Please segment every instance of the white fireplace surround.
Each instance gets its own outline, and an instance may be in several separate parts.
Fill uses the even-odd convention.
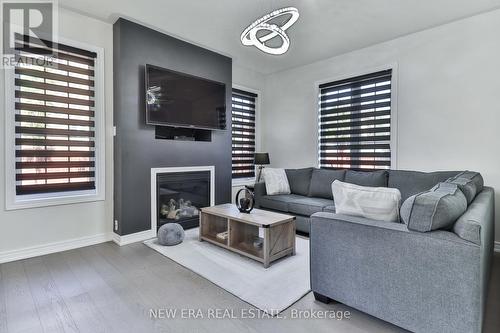
[[[157,190],[157,186],[156,182],[158,174],[169,173],[189,172],[204,171],[210,171],[210,207],[215,205],[215,166],[193,166],[191,167],[173,167],[155,168],[151,168],[151,231],[152,237],[156,237],[157,229]]]

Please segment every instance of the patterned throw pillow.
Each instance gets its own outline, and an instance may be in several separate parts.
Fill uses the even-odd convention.
[[[397,189],[382,187],[375,187],[361,186],[336,180],[332,184],[332,191],[335,204],[335,209],[337,214],[341,214],[354,216],[358,216],[381,221],[394,222],[399,222],[399,209],[401,198],[401,192]]]
[[[263,172],[267,195],[289,194],[291,193],[289,183],[286,174],[285,170],[280,168],[264,168]]]

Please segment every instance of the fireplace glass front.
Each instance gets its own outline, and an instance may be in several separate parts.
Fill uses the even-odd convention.
[[[210,171],[197,171],[193,172],[173,172],[157,174],[157,224],[158,228],[165,223],[178,223],[182,225],[184,229],[196,227],[199,225],[199,208],[210,206]]]

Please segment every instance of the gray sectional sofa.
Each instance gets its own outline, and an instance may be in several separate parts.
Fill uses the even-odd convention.
[[[393,170],[389,171],[361,172],[346,170],[323,170],[309,168],[296,170],[286,170],[292,194],[288,195],[267,196],[263,182],[255,185],[256,204],[259,208],[288,213],[297,216],[297,230],[310,234],[311,275],[311,287],[317,300],[325,302],[335,300],[414,332],[481,332],[494,242],[494,190],[489,187],[482,187],[467,206],[466,210],[453,225],[445,229],[422,232],[410,230],[405,223],[386,222],[351,216],[335,214],[335,207],[331,193],[331,184],[335,179],[366,186],[384,186],[400,189],[403,201],[414,195],[428,190],[437,184],[457,175],[458,171],[424,173],[422,172]]]
[[[254,188],[255,204],[257,208],[288,213],[296,216],[296,226],[298,231],[309,234],[310,228],[310,216],[315,213],[322,212],[336,213],[332,193],[331,185],[334,180],[339,180],[363,186],[384,187],[399,187],[399,183],[406,179],[407,171],[385,171],[363,172],[348,170],[329,170],[313,168],[305,168],[301,169],[285,169],[291,190],[290,195],[267,195],[264,182],[256,183]],[[427,174],[427,176],[420,175],[421,181],[417,179],[418,185],[406,188],[401,188],[402,196],[408,197],[412,194],[429,189],[438,182],[457,174],[459,172],[441,172],[437,173]],[[388,176],[392,173],[392,177]]]

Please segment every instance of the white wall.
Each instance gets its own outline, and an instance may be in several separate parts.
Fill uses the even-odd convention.
[[[253,70],[241,67],[233,64],[233,84],[241,86],[255,90],[262,90],[265,82],[266,76],[260,73]]]
[[[9,211],[5,211],[5,153],[3,129],[5,125],[4,111],[0,117],[0,127],[2,131],[0,138],[0,182],[1,186],[0,197],[0,259],[12,251],[82,238],[101,239],[112,231],[112,213],[113,187],[112,178],[113,172],[112,121],[113,107],[112,44],[112,25],[65,10],[60,8],[59,15],[59,32],[60,36],[68,39],[93,45],[104,48],[105,56],[105,76],[106,148],[106,200],[96,202]],[[4,73],[0,69],[0,100],[4,101]]]
[[[500,40],[498,36],[500,29],[500,11],[494,11],[407,36],[312,64],[274,74],[267,78],[262,118],[263,140],[263,149],[270,153],[272,165],[282,167],[317,166],[317,81],[373,70],[381,66],[397,63],[398,67],[397,108],[398,116],[397,168],[427,171],[438,170],[458,170],[467,169],[481,172],[486,184],[497,189],[496,205],[497,209],[496,240],[500,242],[500,221],[499,217],[500,197],[500,100]]]

